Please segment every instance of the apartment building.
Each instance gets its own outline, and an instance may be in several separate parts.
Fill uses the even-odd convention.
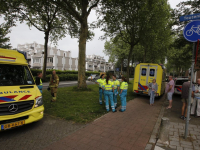
[[[78,58],[72,58],[71,55],[71,51],[67,51],[61,50],[56,47],[54,47],[48,46],[47,66],[47,69],[66,70],[78,70]],[[44,60],[44,45],[34,42],[32,43],[28,43],[21,45],[22,44],[18,44],[17,49],[23,51],[27,52],[27,56],[28,62],[31,68],[38,69],[42,69]],[[99,71],[105,72],[109,70],[114,70],[114,64],[106,62],[104,58],[104,57],[99,56],[95,55],[89,55],[87,56],[86,57],[86,71]]]
[[[115,64],[114,63],[110,63],[106,62],[106,59],[105,61],[104,57],[97,55],[87,55],[86,58],[86,71],[99,71],[104,72],[109,71],[113,71],[116,69],[114,68]]]

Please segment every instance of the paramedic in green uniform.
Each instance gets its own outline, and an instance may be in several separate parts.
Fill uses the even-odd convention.
[[[109,100],[110,98],[111,109],[112,107],[112,112],[116,112],[113,99],[114,86],[113,83],[108,79],[110,78],[109,75],[107,75],[106,80],[103,85],[102,87],[104,91],[104,94],[106,102],[106,110],[109,111]]]
[[[99,84],[99,102],[102,106],[102,95],[104,94],[102,88],[102,86],[105,80],[105,78],[104,80],[105,74],[103,74],[99,77],[101,78],[94,82],[97,84]]]
[[[120,110],[118,111],[123,112],[126,110],[126,101],[128,86],[128,84],[125,77],[122,77],[122,82],[120,88],[120,92],[121,106],[122,106]]]
[[[114,90],[113,97],[115,108],[116,110],[117,104],[117,96],[119,92],[120,82],[116,79],[116,75],[114,75],[112,76],[113,80]]]

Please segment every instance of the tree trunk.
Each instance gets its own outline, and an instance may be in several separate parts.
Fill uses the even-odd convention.
[[[127,70],[127,81],[129,84],[129,70],[130,66],[129,68],[130,61],[132,54],[133,48],[133,46],[134,48],[133,43],[130,48],[128,59]]]
[[[47,78],[46,77],[46,67],[47,61],[48,49],[48,45],[49,35],[49,31],[45,32],[45,37],[44,50],[44,59],[42,72],[43,74],[43,79]]]
[[[122,74],[123,70],[122,72],[123,66],[123,58],[121,61],[121,76]]]
[[[86,60],[85,62],[86,56],[86,42],[88,31],[87,18],[84,18],[83,22],[81,24],[81,29],[79,43],[79,53],[78,68],[78,88],[81,89],[79,88],[83,89],[87,88],[86,80],[85,75],[85,66]]]

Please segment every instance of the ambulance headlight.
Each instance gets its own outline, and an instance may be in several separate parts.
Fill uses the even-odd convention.
[[[44,104],[43,103],[42,96],[38,97],[37,96],[36,101],[35,108],[40,106]]]

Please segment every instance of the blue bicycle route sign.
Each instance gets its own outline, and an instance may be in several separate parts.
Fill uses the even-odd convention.
[[[119,72],[119,68],[116,68],[116,72]]]
[[[181,16],[179,19],[180,22],[192,20],[195,20],[200,19],[200,13],[196,13],[198,14],[193,14],[189,15]]]
[[[194,20],[196,21],[192,21],[188,23],[185,27],[183,31],[183,36],[184,34],[185,39],[191,42],[197,42],[198,40],[199,38],[200,40],[200,20]]]

